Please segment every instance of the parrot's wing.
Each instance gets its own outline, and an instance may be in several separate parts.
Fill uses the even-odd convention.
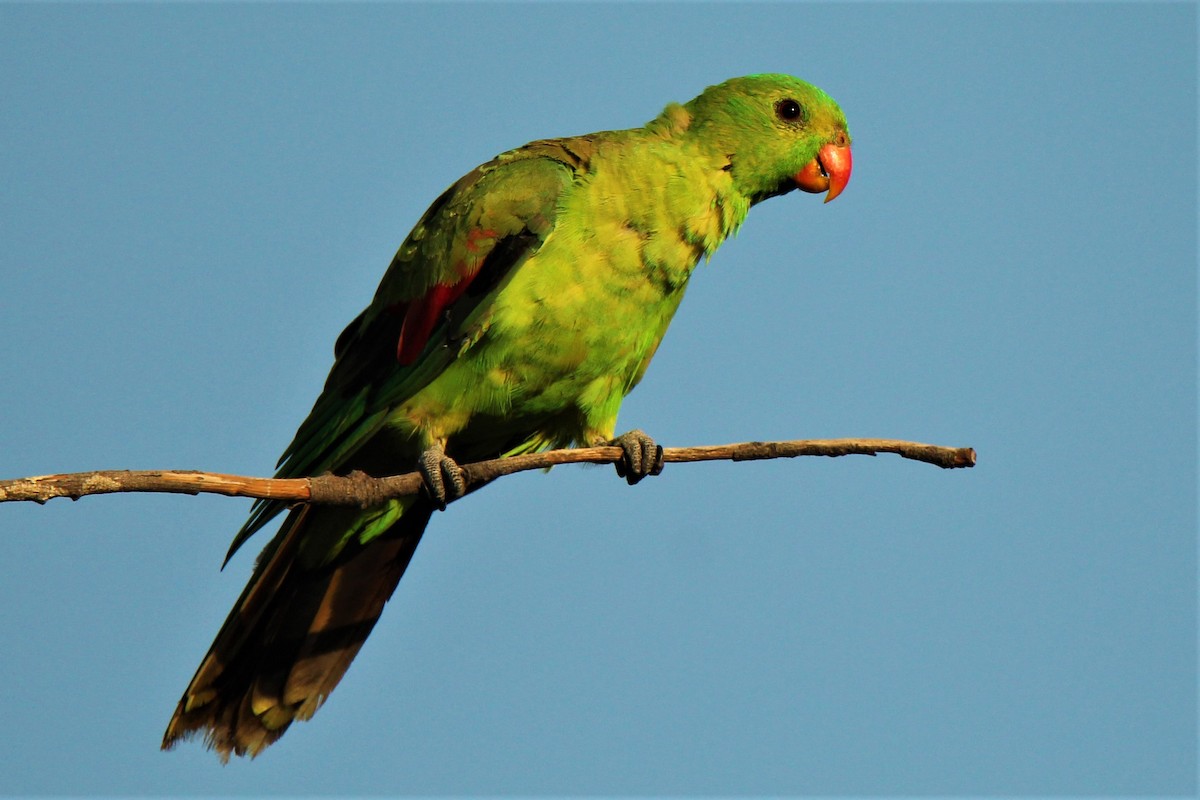
[[[320,397],[281,458],[277,477],[313,476],[338,469],[386,423],[390,411],[427,385],[462,351],[453,345],[477,320],[504,283],[504,279],[536,252],[554,228],[561,196],[586,168],[591,143],[587,139],[539,141],[502,155],[467,174],[437,198],[399,248],[371,304],[340,335],[335,346],[335,362]],[[226,561],[242,543],[286,506],[282,502],[259,500],[231,546]]]

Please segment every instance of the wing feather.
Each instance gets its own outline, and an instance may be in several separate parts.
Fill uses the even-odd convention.
[[[398,249],[370,305],[340,334],[335,347],[335,361],[319,399],[280,459],[276,477],[300,477],[347,469],[355,454],[385,426],[391,411],[432,381],[459,353],[449,345],[462,339],[463,329],[477,322],[480,310],[503,287],[503,280],[537,251],[554,228],[562,194],[586,172],[590,141],[580,139],[539,141],[502,155],[467,174],[436,199]],[[258,501],[230,547],[226,562],[244,542],[286,506],[278,501]]]

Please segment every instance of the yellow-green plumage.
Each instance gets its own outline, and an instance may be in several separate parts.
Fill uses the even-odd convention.
[[[789,76],[765,75],[727,81],[683,106],[673,104],[643,128],[537,142],[503,154],[464,177],[437,200],[400,247],[371,304],[341,335],[324,391],[281,460],[281,477],[362,470],[374,475],[407,471],[433,446],[461,462],[578,443],[612,440],[621,399],[640,381],[676,310],[694,266],[737,230],[753,203],[796,187],[803,169],[826,173],[818,154],[833,146],[849,149],[845,121],[835,103],[819,90]],[[423,495],[364,510],[313,506],[292,511],[262,555],[251,580],[186,691],[167,730],[164,746],[198,731],[221,754],[256,754],[280,736],[293,719],[309,718],[343,675],[406,567],[434,506]],[[235,540],[231,552],[283,508],[263,501]]]

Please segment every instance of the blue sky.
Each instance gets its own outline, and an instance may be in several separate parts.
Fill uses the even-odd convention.
[[[222,766],[197,743],[163,754],[156,747],[175,703],[249,573],[254,542],[222,573],[217,568],[248,501],[178,496],[113,496],[0,509],[0,793],[136,794],[1188,794],[1196,792],[1196,5],[1182,4],[152,5],[0,5],[0,476],[101,468],[189,468],[266,475],[321,388],[337,333],[365,305],[394,250],[433,196],[474,165],[530,139],[638,125],[728,76],[789,71],[823,87],[843,105],[854,137],[855,173],[846,194],[828,206],[799,193],[758,205],[740,234],[701,269],[646,379],[625,404],[619,428],[643,427],[667,445],[839,436],[885,436],[976,447],[978,468],[950,472],[892,457],[679,466],[631,490],[606,469],[575,467],[508,478],[436,518],[377,629],[327,706],[258,759]]]

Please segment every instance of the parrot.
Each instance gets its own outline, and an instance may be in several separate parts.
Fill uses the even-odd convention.
[[[624,398],[640,381],[665,334],[695,267],[738,231],[753,204],[798,189],[833,200],[846,188],[852,169],[851,138],[841,107],[821,89],[787,74],[756,74],[712,85],[686,104],[672,103],[643,127],[535,141],[499,155],[466,174],[435,199],[398,249],[369,304],[336,339],[333,367],[315,404],[278,462],[277,478],[360,472],[377,477],[418,469],[423,491],[366,508],[259,500],[228,551],[226,563],[248,538],[286,509],[286,518],[256,560],[252,575],[179,701],[163,737],[163,750],[197,734],[226,763],[231,754],[254,757],[280,738],[294,721],[310,719],[343,677],[400,581],[434,512],[479,487],[467,488],[459,464],[562,447],[607,444],[622,448],[616,472],[631,485],[662,470],[662,448],[640,428],[615,436],[618,411]]]

